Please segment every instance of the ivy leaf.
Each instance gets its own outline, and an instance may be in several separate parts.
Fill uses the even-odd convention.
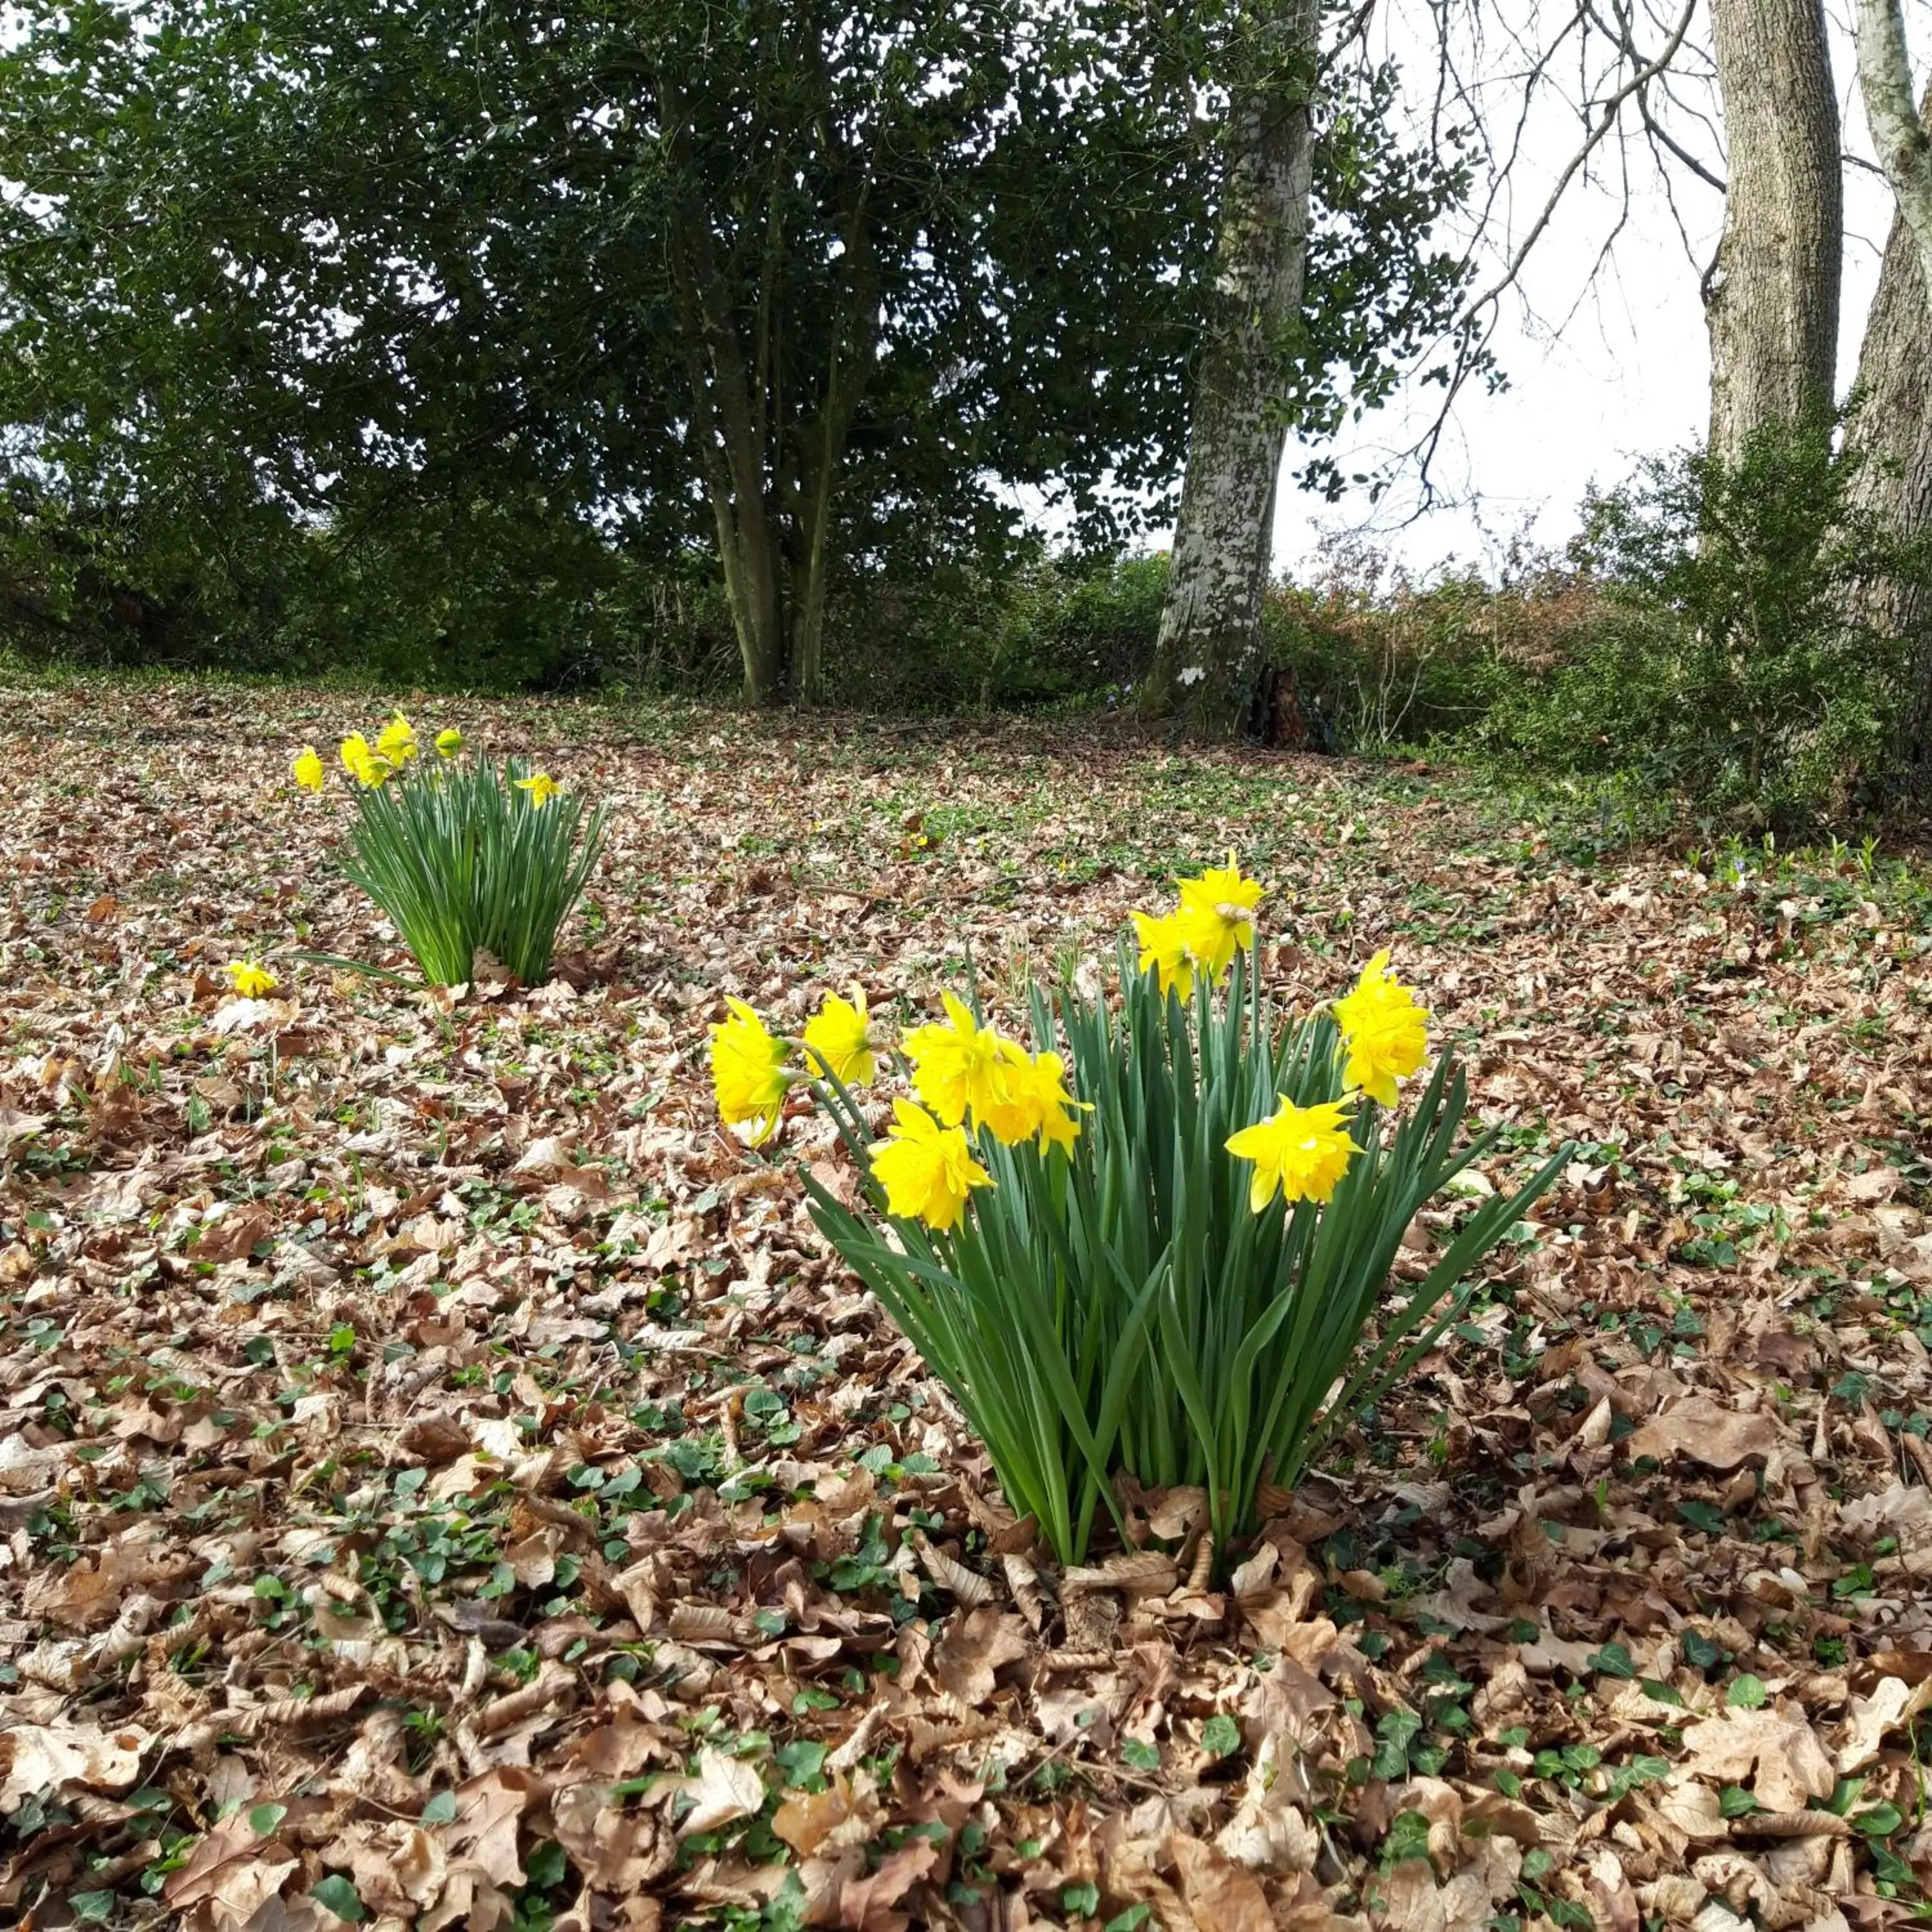
[[[1683,1501],[1677,1504],[1677,1514],[1694,1528],[1714,1538],[1722,1535],[1726,1527],[1724,1512],[1710,1503],[1700,1501]]]
[[[311,1888],[309,1895],[314,1902],[340,1919],[351,1924],[360,1923],[367,1914],[356,1890],[349,1879],[338,1872],[328,1875]]]
[[[1421,1730],[1421,1720],[1414,1712],[1399,1706],[1385,1713],[1378,1723],[1376,1731],[1378,1746],[1370,1766],[1371,1775],[1385,1780],[1400,1780],[1408,1774],[1409,1748]]]
[[[1686,1661],[1694,1667],[1707,1670],[1722,1663],[1728,1655],[1720,1646],[1695,1630],[1687,1628],[1680,1636],[1680,1649]]]
[[[1228,1756],[1240,1749],[1241,1741],[1239,1728],[1234,1718],[1225,1713],[1218,1713],[1204,1724],[1202,1736],[1202,1747],[1216,1760]]]

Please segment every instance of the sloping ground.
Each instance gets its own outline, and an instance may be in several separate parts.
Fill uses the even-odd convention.
[[[421,707],[611,801],[613,835],[563,979],[534,992],[482,984],[454,1003],[289,957],[293,947],[400,963],[377,919],[328,867],[346,801],[298,797],[281,776],[295,748],[370,719],[313,695],[110,686],[7,692],[0,1120],[0,1919],[28,1924],[467,1926],[1879,1926],[1907,1915],[1932,1877],[1918,1766],[1931,1740],[1932,966],[1923,893],[1856,867],[1714,884],[1665,860],[1581,872],[1439,775],[1136,748],[1083,727],[949,733],[540,706]],[[796,1118],[770,1158],[746,1154],[715,1124],[701,1053],[725,992],[789,1016],[853,978],[903,1018],[976,961],[997,1004],[1033,965],[1110,947],[1126,909],[1231,845],[1264,881],[1274,978],[1312,1000],[1389,944],[1509,1131],[1496,1184],[1559,1137],[1580,1150],[1446,1350],[1305,1490],[1228,1583],[1197,1570],[1186,1496],[1140,1498],[1146,1552],[1066,1578],[1030,1559],[945,1400],[812,1233],[794,1165],[832,1162],[821,1122]],[[281,976],[266,1003],[232,1002],[222,967],[254,950]]]

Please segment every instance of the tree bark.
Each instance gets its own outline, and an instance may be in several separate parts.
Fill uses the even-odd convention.
[[[1932,302],[1916,238],[1902,212],[1894,219],[1866,329],[1846,434],[1847,446],[1862,460],[1852,484],[1852,503],[1905,539],[1932,537],[1932,394],[1928,394],[1928,371],[1932,371]],[[1906,750],[1921,784],[1932,782],[1932,597],[1916,582],[1879,578],[1860,585],[1852,598],[1852,616],[1862,626],[1910,640],[1913,668],[1906,727]],[[1932,128],[1932,86],[1922,102],[1922,124]]]
[[[1183,490],[1154,660],[1139,699],[1143,716],[1182,718],[1206,734],[1229,735],[1244,722],[1262,664],[1262,618],[1271,560],[1274,509],[1286,430],[1280,413],[1282,359],[1292,351],[1304,292],[1314,155],[1311,106],[1318,52],[1318,10],[1314,0],[1256,0],[1247,17],[1224,132],[1226,170],[1216,241],[1216,280],[1196,382]]]
[[[1894,196],[1900,218],[1913,240],[1928,290],[1932,290],[1932,140],[1914,104],[1910,58],[1900,0],[1858,0],[1856,17],[1857,68],[1864,105],[1878,157]]]
[[[1725,218],[1719,250],[1705,291],[1712,358],[1711,453],[1735,464],[1752,434],[1769,426],[1792,424],[1832,405],[1839,316],[1844,221],[1840,134],[1821,0],[1712,0],[1714,37],[1728,158]]]

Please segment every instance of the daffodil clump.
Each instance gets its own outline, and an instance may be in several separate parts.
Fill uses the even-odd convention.
[[[450,726],[432,736],[427,753],[415,725],[399,710],[370,737],[358,730],[342,737],[336,756],[355,795],[357,815],[347,838],[343,868],[391,918],[428,981],[450,986],[471,979],[478,950],[489,953],[517,979],[531,984],[548,976],[558,929],[582,892],[602,842],[603,812],[590,813],[548,773],[513,758],[499,766],[470,755],[462,731]],[[328,770],[313,746],[303,746],[292,760],[290,774],[300,790],[319,796],[328,789]]]
[[[1334,992],[1264,985],[1256,927],[1264,890],[1230,860],[1182,880],[1167,910],[1134,913],[1112,990],[1033,985],[1025,1042],[956,995],[890,1045],[859,988],[826,998],[796,1040],[776,1033],[742,1001],[712,1030],[710,1058],[720,1113],[766,1145],[790,1114],[823,1109],[858,1163],[866,1198],[854,1208],[808,1177],[814,1219],[842,1257],[873,1288],[982,1439],[1010,1502],[1065,1562],[1082,1560],[1100,1524],[1128,1533],[1119,1483],[1199,1490],[1209,1532],[1226,1556],[1322,1448],[1407,1371],[1466,1306],[1479,1263],[1562,1170],[1562,1150],[1513,1193],[1492,1189],[1451,1229],[1422,1280],[1392,1286],[1392,1268],[1410,1223],[1495,1142],[1494,1130],[1464,1140],[1467,1086],[1450,1054],[1430,1062],[1426,1008],[1380,952]]]

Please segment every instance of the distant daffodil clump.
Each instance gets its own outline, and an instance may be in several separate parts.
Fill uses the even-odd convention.
[[[710,1060],[719,1114],[764,1147],[804,1097],[829,1115],[860,1170],[854,1205],[806,1176],[814,1220],[845,1262],[874,1291],[985,1444],[1010,1502],[1065,1563],[1083,1561],[1096,1534],[1130,1536],[1117,1478],[1201,1494],[1202,1529],[1224,1558],[1280,1503],[1313,1456],[1392,1388],[1466,1308],[1483,1260],[1560,1173],[1568,1150],[1558,1148],[1514,1189],[1484,1188],[1420,1280],[1394,1285],[1391,1270],[1410,1223],[1496,1144],[1497,1128],[1466,1138],[1467,1082],[1448,1053],[1403,1102],[1430,1060],[1426,1007],[1378,952],[1337,994],[1290,1009],[1264,981],[1256,920],[1264,890],[1229,860],[1180,880],[1170,908],[1133,914],[1112,985],[1030,984],[1024,1040],[992,1023],[976,998],[941,991],[939,1016],[890,1035],[857,986],[826,995],[795,1039],[736,998],[710,1033]]]
[[[478,950],[487,952],[518,980],[532,985],[549,976],[558,931],[583,892],[602,844],[605,814],[521,758],[496,763],[472,755],[463,731],[451,726],[434,734],[427,755],[414,724],[398,710],[371,739],[360,730],[344,736],[336,755],[354,796],[356,816],[344,842],[341,868],[390,918],[428,982],[448,986],[470,980]],[[299,790],[318,797],[328,790],[328,770],[314,747],[304,745],[291,760],[290,775]]]

